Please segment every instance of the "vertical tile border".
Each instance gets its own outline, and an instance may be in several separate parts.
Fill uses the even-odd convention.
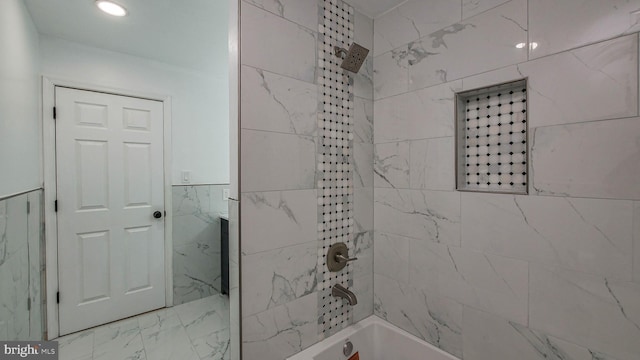
[[[318,90],[319,94],[317,167],[318,171],[317,191],[318,197],[318,286],[318,330],[322,337],[326,337],[353,323],[353,311],[349,305],[331,296],[331,287],[338,283],[346,287],[353,287],[353,265],[349,264],[342,271],[335,273],[329,272],[326,263],[326,254],[330,245],[340,242],[347,244],[350,254],[354,254],[353,181],[352,155],[353,143],[354,101],[354,75],[340,68],[341,60],[334,55],[334,46],[348,48],[354,40],[354,8],[339,0],[319,0],[318,49]]]

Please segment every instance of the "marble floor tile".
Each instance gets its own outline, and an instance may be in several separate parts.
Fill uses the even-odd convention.
[[[199,300],[156,311],[58,338],[60,360],[159,360],[163,359],[172,360],[229,360],[229,302],[227,296],[216,295]]]
[[[103,359],[107,360],[114,359],[140,360],[147,359],[142,340],[139,323],[136,318],[133,318],[107,325],[96,329],[94,335],[93,359]]]
[[[229,327],[229,300],[227,296],[223,295],[217,295],[195,301],[176,307],[175,310],[183,325],[188,335],[192,339],[196,339],[204,337],[215,332]]]
[[[93,358],[94,339],[94,330],[90,329],[80,333],[71,334],[57,339],[59,346],[59,355],[61,360],[68,360],[91,359]]]

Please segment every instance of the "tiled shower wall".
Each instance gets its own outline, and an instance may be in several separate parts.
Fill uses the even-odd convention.
[[[277,2],[249,0],[242,2],[241,15],[241,162],[242,309],[243,355],[245,359],[281,360],[313,344],[322,338],[319,325],[318,262],[322,247],[319,243],[318,212],[318,180],[317,155],[319,150],[318,111],[323,103],[318,91],[317,45],[320,1],[301,0]],[[355,234],[353,239],[358,260],[353,268],[353,289],[360,303],[353,309],[354,319],[360,319],[372,313],[373,305],[372,272],[373,263],[372,232],[373,227],[372,200],[373,195],[372,94],[372,61],[354,79],[354,140],[352,161],[353,172]],[[355,41],[372,48],[372,21],[355,13]]]
[[[41,213],[42,191],[37,190],[28,193],[0,200],[0,341],[31,340],[35,341],[43,339],[44,306],[42,292],[43,259],[42,236],[43,226]]]
[[[631,13],[640,9],[640,1],[470,0],[411,0],[375,21],[374,68],[375,114],[375,314],[465,360],[520,359],[639,359],[640,353],[640,133],[638,106],[638,16]],[[525,78],[529,81],[528,101],[530,164],[530,196],[455,192],[454,175],[454,92]],[[516,48],[516,43],[537,42],[536,49]]]
[[[223,189],[230,189],[228,184],[222,185],[195,185],[173,186],[173,270],[174,306],[213,295],[221,292],[221,216],[226,216],[228,212],[228,201],[223,199]]]

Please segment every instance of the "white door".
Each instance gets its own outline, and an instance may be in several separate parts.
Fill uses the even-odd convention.
[[[60,335],[66,334],[138,314],[165,306],[164,231],[163,122],[163,106],[161,102],[60,87],[56,87],[56,167],[57,175],[59,284],[60,298],[59,309]]]

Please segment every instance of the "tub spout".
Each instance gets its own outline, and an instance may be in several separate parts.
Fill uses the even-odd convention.
[[[337,284],[333,286],[331,294],[334,297],[339,297],[347,300],[349,304],[349,305],[353,306],[357,304],[357,299],[354,293],[349,290],[340,284]]]

